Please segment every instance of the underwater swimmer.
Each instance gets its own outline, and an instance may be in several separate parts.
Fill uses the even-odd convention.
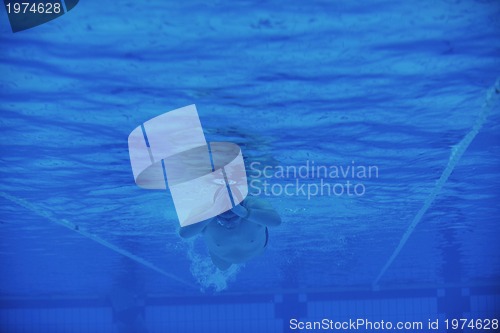
[[[238,205],[227,211],[213,218],[181,228],[179,232],[180,236],[184,238],[189,238],[201,233],[204,237],[206,243],[213,263],[217,267],[222,270],[228,269],[231,265],[244,262],[262,253],[266,247],[268,242],[268,227],[280,225],[281,221],[280,217],[270,204],[255,197],[247,196],[247,198]]]

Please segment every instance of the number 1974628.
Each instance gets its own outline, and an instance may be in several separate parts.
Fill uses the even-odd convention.
[[[57,14],[61,13],[61,4],[56,2],[54,3],[46,2],[48,3],[38,2],[40,3],[32,2],[16,2],[14,3],[7,3],[6,8],[8,13],[20,14],[20,13],[24,14],[28,13],[39,14]]]

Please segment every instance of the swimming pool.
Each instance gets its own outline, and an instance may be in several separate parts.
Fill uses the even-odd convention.
[[[304,318],[335,312],[336,300],[345,313],[353,314],[364,306],[355,300],[405,299],[412,305],[417,298],[423,313],[438,314],[439,298],[456,293],[469,299],[462,313],[499,314],[498,284],[500,272],[498,209],[500,149],[498,96],[487,97],[500,73],[500,6],[494,1],[445,1],[412,3],[398,1],[282,3],[274,1],[228,3],[188,1],[182,3],[128,2],[104,6],[94,1],[83,2],[61,18],[23,32],[11,33],[4,10],[1,15],[1,186],[1,325],[16,333],[21,321],[30,325],[25,331],[46,332],[35,320],[13,315],[9,311],[52,307],[69,311],[74,308],[108,309],[104,299],[118,279],[133,276],[148,296],[152,313],[163,306],[180,305],[219,326],[225,321],[223,306],[252,304],[253,317],[234,317],[240,331],[286,331],[285,322],[291,309],[306,309],[297,316]],[[195,103],[208,141],[229,141],[241,146],[253,192],[268,200],[282,216],[283,225],[270,230],[269,245],[263,255],[226,273],[216,272],[200,239],[186,241],[177,236],[178,221],[169,192],[140,190],[133,182],[126,139],[135,127],[161,113]],[[171,316],[178,331],[204,330],[179,313]],[[372,166],[372,175],[363,177],[345,170]],[[60,330],[61,312],[53,312],[52,333]],[[347,195],[346,181],[361,185],[353,195]],[[76,313],[65,326],[84,319]],[[323,183],[331,184],[330,192],[319,192]],[[315,175],[311,165],[329,170]],[[395,305],[394,319],[405,315]],[[226,329],[208,325],[206,331]],[[80,330],[97,332],[88,325]],[[352,301],[353,310],[342,307]]]

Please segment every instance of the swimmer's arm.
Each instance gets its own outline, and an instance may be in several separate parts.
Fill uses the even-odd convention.
[[[270,227],[273,226],[277,226],[281,224],[281,219],[277,212],[273,209],[268,209],[250,208],[247,215],[246,220],[250,221],[250,222]]]
[[[190,238],[202,232],[208,224],[212,219],[212,218],[200,222],[183,227],[180,228],[179,233],[180,237],[185,238]]]
[[[268,204],[261,201],[254,201],[254,204],[247,204],[246,206],[240,205],[233,207],[232,211],[237,215],[249,221],[254,223],[259,224],[266,226],[277,226],[281,224],[281,219],[277,212]]]

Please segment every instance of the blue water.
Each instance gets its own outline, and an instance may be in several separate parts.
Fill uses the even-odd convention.
[[[354,290],[465,287],[497,287],[500,280],[499,216],[500,116],[498,100],[494,95],[484,107],[488,91],[500,75],[500,4],[496,1],[373,1],[366,2],[190,1],[112,2],[82,1],[72,11],[49,23],[13,35],[4,10],[0,10],[0,109],[1,138],[0,233],[0,297],[78,297],[106,295],[122,276],[135,276],[149,295],[191,296],[202,295]],[[308,161],[327,166],[372,165],[378,168],[378,177],[362,180],[367,192],[361,196],[327,196],[281,195],[261,196],[275,207],[283,221],[281,226],[270,229],[269,246],[261,256],[222,274],[212,266],[201,238],[188,242],[177,236],[178,222],[169,192],[143,190],[135,185],[129,161],[127,136],[143,122],[165,112],[196,103],[207,141],[231,141],[241,146],[248,172],[253,161],[269,167],[304,165]],[[438,181],[475,123],[487,112],[487,117],[441,187]],[[438,185],[436,195],[400,250],[396,246]],[[285,185],[296,179],[275,177],[270,183]],[[61,223],[84,230],[85,235],[64,227]],[[148,268],[144,263],[152,264],[167,275]],[[319,181],[312,178],[304,180],[305,185]],[[135,261],[122,254],[133,254]]]

